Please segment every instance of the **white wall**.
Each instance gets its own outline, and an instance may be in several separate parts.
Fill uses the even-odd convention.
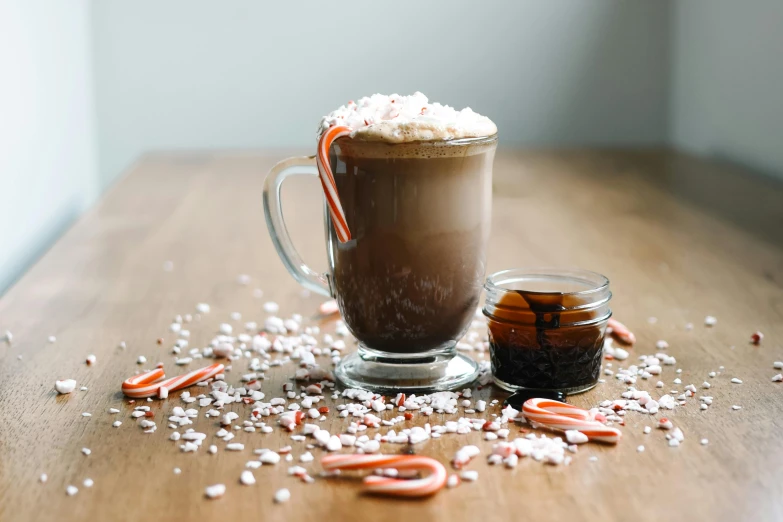
[[[94,145],[91,66],[89,48],[89,5],[87,0],[0,0],[0,295],[92,201],[97,191],[96,161]]]
[[[497,121],[503,143],[554,146],[576,144],[661,144],[666,140],[667,117],[669,2],[634,0],[399,0],[393,3],[362,0],[287,2],[188,0],[95,0],[93,13],[101,175],[106,184],[148,149],[249,148],[284,146],[313,146],[316,125],[321,115],[354,98],[377,92],[406,94],[418,89],[437,101],[460,107],[467,105]]]
[[[756,0],[749,2],[730,0],[686,0],[673,3],[673,41],[670,114],[671,138],[674,145],[692,152],[731,161],[783,177],[783,0]]]

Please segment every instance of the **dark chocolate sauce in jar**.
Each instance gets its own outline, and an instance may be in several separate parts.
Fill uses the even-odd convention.
[[[585,297],[578,294],[535,292],[520,290],[510,290],[502,293],[490,311],[485,307],[485,314],[488,318],[490,349],[493,374],[499,385],[514,389],[521,388],[550,393],[554,390],[569,393],[584,391],[593,387],[599,378],[608,308],[604,310],[587,307]]]

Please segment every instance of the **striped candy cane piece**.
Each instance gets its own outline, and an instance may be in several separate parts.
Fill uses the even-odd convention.
[[[564,431],[575,430],[582,432],[591,440],[612,443],[618,443],[622,436],[621,430],[607,426],[590,418],[589,412],[571,405],[550,399],[534,398],[523,403],[523,414],[527,419],[552,429]]]
[[[443,488],[447,479],[447,472],[444,466],[436,460],[428,457],[412,455],[382,455],[348,454],[346,455],[326,455],[321,462],[325,470],[349,470],[394,468],[400,470],[411,470],[430,471],[429,475],[420,479],[402,480],[394,478],[371,475],[365,478],[363,492],[393,496],[420,497],[431,495]]]
[[[635,335],[622,323],[614,319],[610,318],[607,324],[608,328],[611,329],[611,335],[616,339],[625,344],[632,345],[636,342]]]
[[[213,377],[220,373],[224,370],[224,365],[220,363],[215,364],[190,372],[181,376],[171,378],[160,383],[160,388],[158,393],[162,398],[167,395],[169,391],[174,391],[188,387],[199,382],[204,381]],[[167,390],[162,395],[161,392],[163,389]]]
[[[122,384],[121,390],[126,396],[134,398],[144,398],[159,395],[163,397],[167,396],[168,392],[178,390],[213,377],[224,370],[224,364],[217,363],[210,366],[196,370],[183,375],[164,380],[165,374],[161,367],[126,379]]]
[[[331,218],[339,241],[344,243],[351,240],[351,234],[349,230],[344,212],[340,202],[335,181],[331,169],[329,161],[329,151],[332,144],[335,140],[341,137],[350,135],[351,129],[345,126],[333,126],[324,132],[319,139],[316,161],[323,189],[329,206]]]
[[[335,314],[339,312],[339,308],[336,300],[328,300],[321,304],[318,309],[319,310],[319,314],[325,316],[329,316]]]
[[[155,368],[155,369],[129,378],[124,381],[121,388],[123,393],[127,396],[135,398],[149,397],[157,394],[157,390],[161,384],[154,384],[161,381],[165,378],[165,374],[162,368]]]

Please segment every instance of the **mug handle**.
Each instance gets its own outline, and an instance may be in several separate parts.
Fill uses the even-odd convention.
[[[280,194],[283,181],[291,175],[306,175],[319,176],[315,156],[309,157],[295,157],[286,159],[276,164],[267,175],[264,185],[263,198],[265,217],[270,236],[279,256],[289,273],[305,288],[318,294],[329,297],[333,297],[327,277],[313,270],[305,264],[296,250],[292,242],[283,218]]]

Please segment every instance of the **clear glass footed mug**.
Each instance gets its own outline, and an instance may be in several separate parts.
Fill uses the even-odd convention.
[[[456,352],[456,342],[464,335],[474,317],[484,281],[486,249],[491,224],[492,171],[497,135],[479,138],[392,143],[338,137],[328,154],[337,190],[352,238],[343,244],[339,241],[325,204],[328,274],[319,274],[304,264],[289,238],[282,215],[279,188],[286,177],[296,174],[318,175],[315,157],[290,158],[277,164],[266,177],[263,197],[266,221],[276,250],[289,272],[304,287],[325,296],[335,297],[346,326],[359,342],[358,352],[345,357],[334,372],[342,385],[380,391],[427,391],[456,389],[472,382],[479,372],[475,361]]]

